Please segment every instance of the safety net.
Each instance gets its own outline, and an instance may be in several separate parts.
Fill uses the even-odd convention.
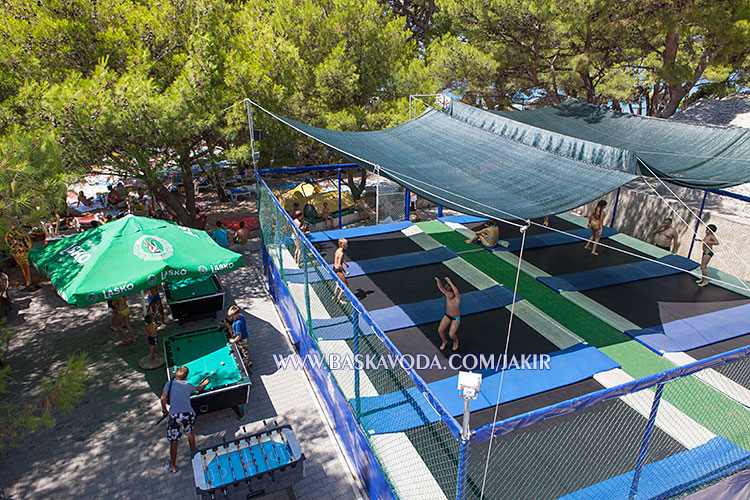
[[[494,111],[493,114],[548,131],[634,152],[641,164],[641,173],[645,176],[657,176],[672,183],[692,188],[715,189],[727,187],[750,181],[750,130],[734,127],[710,126],[673,121],[624,113],[570,99],[562,104],[534,110],[514,111]]]

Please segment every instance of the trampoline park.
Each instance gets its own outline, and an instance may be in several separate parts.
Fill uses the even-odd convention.
[[[265,272],[276,304],[301,357],[321,360],[306,367],[352,464],[372,498],[429,499],[664,499],[684,496],[750,466],[750,290],[741,280],[722,275],[703,288],[696,286],[700,265],[605,226],[597,257],[582,249],[591,232],[585,218],[560,210],[544,224],[542,218],[488,217],[478,210],[417,223],[407,220],[302,234],[263,179],[279,170],[257,173]],[[448,277],[462,295],[458,350],[441,349],[437,326],[445,313],[445,299],[434,280]],[[469,401],[468,428],[462,428],[466,402],[458,392],[459,370],[482,374],[481,391]],[[499,220],[501,245],[491,250],[465,241],[492,218]],[[346,238],[347,287],[332,270],[339,238]],[[347,364],[341,360],[397,358],[397,363]],[[506,362],[481,364],[502,354]]]

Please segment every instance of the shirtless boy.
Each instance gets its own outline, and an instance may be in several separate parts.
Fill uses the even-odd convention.
[[[349,263],[345,261],[344,251],[348,248],[348,241],[344,238],[340,238],[338,241],[338,247],[335,252],[333,270],[348,288],[348,282],[346,278],[350,273],[344,269],[344,266],[349,267]],[[338,288],[336,292],[335,297],[340,303],[344,304],[345,302],[342,298],[344,289]]]
[[[449,336],[453,342],[452,349],[455,352],[458,348],[459,341],[456,333],[460,324],[460,303],[461,297],[459,291],[448,277],[445,277],[446,285],[443,285],[438,277],[434,277],[438,288],[446,297],[446,312],[441,320],[438,328],[438,332],[442,341],[440,348],[442,351],[446,346],[448,341],[445,335],[445,330],[449,328]]]
[[[148,313],[155,317],[157,311],[159,312],[160,322],[160,326],[164,327],[166,322],[163,303],[160,294],[160,286],[158,284],[148,289],[147,303],[148,305]]]
[[[499,244],[499,234],[498,223],[494,220],[490,220],[488,226],[476,232],[472,238],[466,240],[466,243],[473,244],[478,242],[483,246],[487,248],[493,248]]]
[[[714,224],[708,224],[705,235],[703,239],[697,239],[696,241],[702,242],[703,252],[701,262],[701,272],[702,276],[701,279],[697,280],[697,284],[702,287],[707,286],[709,283],[707,275],[707,266],[714,254],[713,247],[720,244],[715,235],[717,228]]]
[[[327,229],[329,228],[329,222],[330,224],[330,228],[333,229],[333,220],[331,216],[330,215],[330,211],[327,202],[324,202],[322,211],[321,216],[324,220],[324,228]]]
[[[155,361],[156,357],[163,357],[157,350],[158,343],[157,330],[157,326],[154,320],[154,316],[151,314],[147,314],[145,318],[145,338],[146,344],[150,346],[150,361]]]

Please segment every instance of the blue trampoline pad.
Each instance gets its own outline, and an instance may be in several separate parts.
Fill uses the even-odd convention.
[[[659,354],[666,352],[683,352],[750,333],[750,303],[739,306],[668,322],[656,327],[638,330],[629,330],[625,333]]]
[[[522,358],[516,358],[521,366],[506,369],[504,373],[495,372],[483,377],[480,396],[471,403],[472,412],[495,406],[500,378],[504,377],[500,404],[564,386],[591,377],[595,374],[620,366],[596,348],[583,343],[551,355],[548,364],[544,364],[541,357],[527,358],[527,364],[522,364]],[[416,387],[405,390],[376,396],[360,398],[362,414],[361,423],[370,434],[402,432],[408,429],[439,421],[439,416]],[[428,384],[432,392],[443,404],[451,415],[457,417],[463,414],[464,406],[463,399],[457,397],[457,375]],[[349,402],[354,406],[357,402],[353,399]]]
[[[664,498],[671,498],[696,486],[706,484],[715,478],[723,477],[732,471],[745,468],[750,462],[750,453],[722,437],[716,437],[699,447],[676,454],[670,457],[644,466],[634,500],[654,500]],[[557,500],[600,500],[604,498],[611,500],[629,500],[634,471],[630,471],[561,497]]]
[[[345,268],[349,273],[348,278],[364,275],[390,271],[412,267],[437,263],[454,258],[458,256],[454,251],[446,247],[440,247],[430,250],[406,253],[352,262]],[[306,279],[308,283],[329,279],[327,275],[308,272],[307,279],[302,269],[284,269],[284,276],[287,282],[298,283],[304,283]]]
[[[340,238],[354,238],[379,234],[401,231],[406,228],[415,225],[409,221],[399,221],[394,223],[371,226],[337,229],[312,233],[307,237],[312,243],[336,240]]]
[[[489,220],[486,218],[482,218],[474,216],[468,215],[455,215],[451,216],[439,217],[436,219],[441,222],[448,222],[460,224],[466,224],[475,223],[486,222]]]
[[[564,233],[554,232],[550,232],[528,236],[526,238],[524,249],[538,248],[561,245],[580,242],[582,243],[591,237],[591,230],[587,228],[568,230]],[[500,246],[492,250],[515,252],[521,250],[522,236],[505,240],[510,244],[507,248]],[[619,233],[610,227],[605,227],[602,233],[602,240]]]
[[[669,255],[653,261],[645,261],[601,268],[558,276],[544,277],[538,277],[537,280],[557,292],[566,291],[584,291],[653,278],[672,275],[697,268],[699,264],[678,255]]]

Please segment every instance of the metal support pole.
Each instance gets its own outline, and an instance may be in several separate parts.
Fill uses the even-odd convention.
[[[704,194],[696,223],[694,233],[691,242],[690,248],[687,257],[690,258],[701,222],[706,201],[707,197],[708,191],[704,191]]]
[[[456,500],[464,500],[466,495],[468,472],[468,464],[470,445],[470,398],[465,397],[463,423],[460,441],[460,448],[458,470],[457,481]]]
[[[342,227],[342,202],[341,179],[341,168],[338,168],[338,228],[341,229]]]
[[[302,257],[304,276],[304,293],[307,317],[306,320],[308,331],[308,335],[313,336],[311,314],[308,273],[306,255],[306,248],[300,240],[300,244],[302,249]]]
[[[249,99],[245,101],[248,120],[249,130],[251,150],[251,156],[253,167],[253,173],[255,174],[257,170],[257,161],[254,146],[254,127],[252,117],[250,102]]]
[[[380,215],[379,211],[380,199],[380,178],[379,167],[376,167],[375,170],[377,175],[376,184],[376,211],[375,209],[376,215],[375,213],[376,224],[379,224],[379,215]]]
[[[280,222],[279,213],[279,208],[277,204],[275,204],[276,230],[276,241],[278,248],[278,252],[279,272],[283,282],[284,279],[284,271],[282,251],[282,238]]]
[[[629,500],[634,500],[637,493],[639,483],[651,435],[655,422],[664,386],[664,384],[659,384],[656,389],[643,441],[636,466],[630,491]]]
[[[438,209],[437,213],[438,217],[442,217],[443,213],[443,207],[442,205],[438,205]]]
[[[355,411],[355,416],[358,421],[360,420],[361,410],[360,383],[360,370],[355,367],[354,376]],[[353,347],[352,349],[355,359],[357,359],[358,351],[358,346],[360,334],[359,321],[359,312],[354,308],[352,317],[353,323]]]
[[[618,187],[617,190],[610,222],[610,227],[613,227],[618,206],[618,205],[621,189],[622,188]]]
[[[411,194],[409,189],[405,189],[405,216],[404,220],[406,221],[410,220],[410,194]]]

